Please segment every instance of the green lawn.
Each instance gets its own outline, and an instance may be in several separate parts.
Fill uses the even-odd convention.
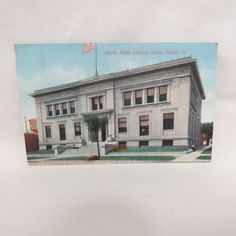
[[[197,159],[202,160],[211,160],[211,155],[202,155],[198,157],[197,158]]]
[[[53,154],[54,152],[54,150],[37,150],[35,151],[29,152],[26,154]]]
[[[105,156],[101,157],[101,160],[126,160],[128,161],[135,160],[146,161],[144,160],[153,161],[170,161],[175,159],[175,157],[171,156],[133,156]],[[78,161],[84,160],[82,161],[87,161],[87,158],[85,157],[80,157],[77,156],[73,157],[69,157],[57,159],[45,160],[46,161],[73,161],[80,160]],[[28,161],[33,160],[46,158],[47,157],[33,158],[29,158],[28,156]]]
[[[186,146],[165,146],[163,147],[139,147],[141,148],[137,147],[129,147],[129,148],[118,151],[119,152],[182,152],[188,149],[187,148]]]
[[[211,154],[212,152],[212,147],[211,147],[207,149],[202,152],[202,154]]]
[[[76,156],[74,157],[68,157],[57,159],[51,159],[50,161],[66,160],[87,160],[86,157],[82,157]],[[47,156],[33,157],[29,157],[28,155],[27,160],[29,161],[34,160],[51,158],[52,157]],[[47,161],[46,159],[45,161]]]
[[[105,156],[100,159],[102,160],[138,160],[143,161],[147,160],[160,161],[170,161],[175,159],[175,157],[171,156],[133,156],[135,157],[129,156]]]
[[[50,156],[46,156],[34,157],[36,156],[32,157],[27,156],[27,160],[34,160],[41,159],[50,158]]]

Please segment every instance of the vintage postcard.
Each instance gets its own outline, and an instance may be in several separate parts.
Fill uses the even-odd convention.
[[[217,43],[79,43],[77,44],[31,44],[15,46],[17,74],[19,83],[22,106],[22,112],[27,161],[31,164],[37,165],[48,164],[76,164],[158,162],[205,162],[211,160],[211,155],[213,140],[214,106],[215,95],[216,75]]]

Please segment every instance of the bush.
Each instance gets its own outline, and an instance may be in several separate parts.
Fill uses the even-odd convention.
[[[113,147],[111,150],[111,152],[119,151],[122,150],[127,149],[127,145],[125,144],[121,144],[121,145]]]
[[[96,155],[89,155],[87,158],[88,161],[99,160],[100,158]]]

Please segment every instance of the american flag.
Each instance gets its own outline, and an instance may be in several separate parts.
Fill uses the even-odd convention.
[[[94,43],[86,43],[84,44],[83,53],[87,53],[96,47],[96,44]]]

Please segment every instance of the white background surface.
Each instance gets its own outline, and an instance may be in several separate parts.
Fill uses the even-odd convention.
[[[62,1],[2,0],[0,4],[0,99],[1,103],[0,118],[0,235],[34,236],[71,235],[100,235],[105,236],[122,235],[201,236],[236,235],[236,141],[235,110],[236,92],[235,38],[236,32],[235,1],[191,1],[187,0],[175,1],[128,0],[124,1]],[[22,117],[16,77],[15,64],[14,43],[83,42],[89,41],[106,42],[122,41],[185,42],[218,42],[217,94],[213,162],[209,164],[152,164],[69,166],[28,167],[26,162],[23,135]]]

